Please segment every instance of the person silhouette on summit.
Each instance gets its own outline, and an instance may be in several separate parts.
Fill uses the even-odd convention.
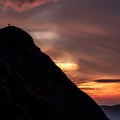
[[[8,26],[11,26],[10,22],[9,24],[8,22]]]

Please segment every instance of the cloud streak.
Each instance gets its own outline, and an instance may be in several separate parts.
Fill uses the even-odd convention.
[[[29,9],[37,7],[43,5],[47,3],[53,2],[57,2],[59,0],[2,0],[0,1],[0,5],[3,9],[3,10],[7,11],[9,7],[10,8],[17,10],[15,11],[20,11],[29,10]]]
[[[102,79],[98,80],[95,80],[95,82],[100,83],[120,83],[120,79]]]
[[[12,8],[14,9],[6,12],[2,11],[0,14],[1,18],[0,24],[2,25],[8,22],[13,25],[16,25],[33,33],[38,32],[37,38],[34,37],[35,41],[39,47],[49,55],[54,61],[58,60],[63,63],[70,62],[77,64],[79,68],[74,72],[69,72],[70,78],[77,83],[89,80],[98,79],[105,79],[103,78],[112,79],[119,79],[120,77],[119,73],[120,69],[120,62],[119,64],[120,58],[119,54],[120,52],[120,46],[119,48],[120,42],[120,18],[119,14],[120,8],[120,1],[104,0],[98,0],[96,3],[96,0],[60,0],[55,5],[53,0],[18,0],[15,4],[13,0],[2,0],[0,3],[0,8],[6,6],[6,10]],[[27,10],[24,12],[16,12],[15,9],[19,11]],[[41,5],[43,7],[36,7]],[[56,37],[57,34],[57,39]]]

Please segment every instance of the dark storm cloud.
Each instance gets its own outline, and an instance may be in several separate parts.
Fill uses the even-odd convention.
[[[95,82],[102,83],[120,83],[120,80],[118,79],[101,79],[99,80],[95,80]]]

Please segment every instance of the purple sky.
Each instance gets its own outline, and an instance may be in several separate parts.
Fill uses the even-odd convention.
[[[120,1],[118,0],[58,0],[1,0],[0,3],[0,27],[6,26],[9,22],[12,25],[16,25],[22,28],[27,31],[32,35],[34,39],[36,44],[52,58],[58,65],[70,67],[67,69],[65,68],[64,70],[71,80],[77,84],[87,84],[84,90],[90,87],[95,88],[97,87],[88,85],[88,83],[94,82],[97,84],[101,85],[101,83],[105,84],[106,86],[115,83],[113,87],[117,86],[118,90],[120,90],[118,86],[120,82],[120,74]],[[120,98],[120,94],[117,94],[118,98]],[[120,100],[116,98],[117,102],[117,104]],[[102,81],[94,81],[98,79]],[[89,89],[90,92],[94,89]],[[108,86],[108,93],[110,88]]]

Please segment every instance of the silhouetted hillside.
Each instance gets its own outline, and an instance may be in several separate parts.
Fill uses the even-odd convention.
[[[75,84],[73,84],[61,70],[61,69],[56,66],[54,62],[50,59],[51,58],[42,52],[41,52],[39,48],[35,46],[31,37],[27,33],[20,29],[12,26],[0,29],[0,100],[1,98],[0,107],[0,114],[1,112],[0,120],[4,120],[8,119],[15,120],[108,120],[107,118],[99,106],[86,94],[77,88]]]
[[[113,106],[101,106],[101,107],[107,116],[112,120],[120,120],[120,105],[115,105]]]

